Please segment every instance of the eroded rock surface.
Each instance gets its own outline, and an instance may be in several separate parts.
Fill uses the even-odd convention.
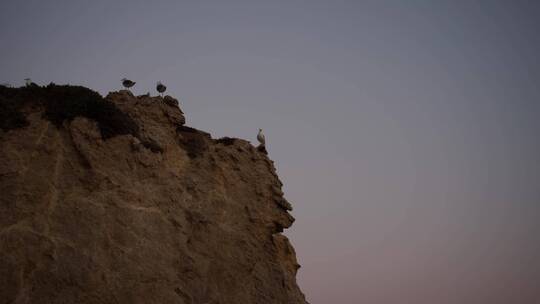
[[[143,96],[136,97],[126,91],[110,93],[106,98],[136,122],[139,131],[103,139],[97,120],[79,116],[57,125],[45,118],[42,105],[27,100],[19,110],[28,122],[0,131],[0,303],[302,303],[306,302],[295,281],[298,265],[293,247],[281,232],[293,224],[294,218],[287,212],[293,208],[285,199],[272,161],[245,140],[227,138],[215,140],[209,134],[185,126],[185,119],[175,99]],[[12,97],[2,95],[2,102]]]

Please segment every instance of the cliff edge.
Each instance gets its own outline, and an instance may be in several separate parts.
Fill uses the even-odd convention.
[[[291,206],[284,197],[272,160],[245,140],[230,138],[214,139],[207,133],[185,126],[185,117],[173,97],[134,96],[128,91],[113,92],[104,98],[87,88],[51,85],[46,87],[0,88],[0,303],[246,303],[307,303],[295,280],[298,265],[293,247],[281,232],[292,225]]]

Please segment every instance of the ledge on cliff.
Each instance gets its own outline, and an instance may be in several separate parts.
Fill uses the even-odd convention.
[[[271,160],[247,141],[234,138],[212,139],[208,133],[185,126],[185,116],[173,97],[134,96],[128,91],[111,92],[105,97],[84,87],[51,85],[44,87],[0,88],[0,292],[1,303],[307,303],[294,278],[299,267],[292,245],[281,232],[292,225],[294,219],[289,213],[292,207],[283,196],[282,187]]]

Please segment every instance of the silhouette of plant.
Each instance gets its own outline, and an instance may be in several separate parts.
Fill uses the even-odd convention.
[[[131,134],[139,139],[139,128],[131,117],[116,107],[116,105],[106,100],[98,93],[82,86],[60,85],[50,84],[45,87],[41,87],[34,84],[18,88],[11,88],[4,86],[0,86],[0,127],[5,131],[27,126],[28,122],[23,112],[25,106],[39,105],[44,108],[44,117],[61,129],[65,121],[70,121],[79,116],[88,118],[97,122],[103,139],[108,139],[117,135]]]

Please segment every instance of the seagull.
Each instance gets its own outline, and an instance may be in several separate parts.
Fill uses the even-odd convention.
[[[158,80],[156,87],[156,89],[162,96],[163,94],[166,90],[166,86],[164,85],[159,81]]]
[[[265,147],[265,137],[263,133],[262,134],[262,129],[259,129],[258,136],[257,134],[257,139],[260,143],[262,147]]]
[[[133,87],[136,83],[137,82],[134,82],[128,79],[124,78],[122,80],[122,85],[129,90],[129,88]]]

